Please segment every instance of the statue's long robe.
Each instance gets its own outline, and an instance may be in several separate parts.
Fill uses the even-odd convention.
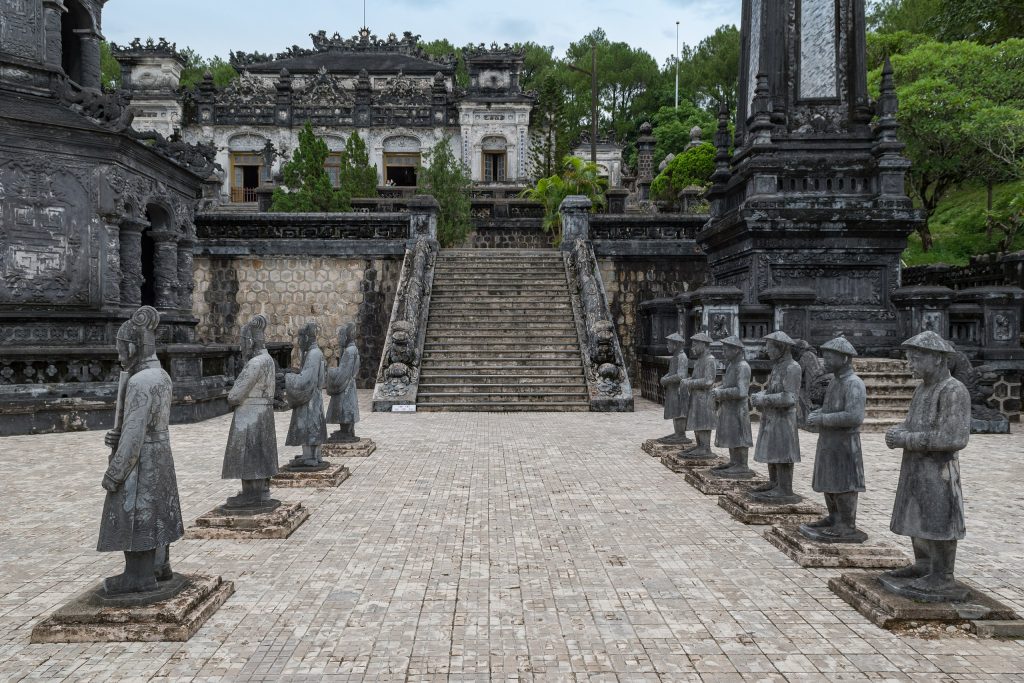
[[[273,407],[276,368],[273,358],[264,350],[248,361],[237,378],[227,397],[228,404],[235,407],[224,458],[221,478],[253,480],[270,478],[278,472],[278,452]]]
[[[827,388],[823,405],[819,413],[821,417],[812,482],[813,491],[824,493],[865,492],[865,482],[860,434],[860,427],[865,419],[866,401],[865,383],[848,367],[839,376],[833,378]]]
[[[714,401],[710,393],[715,381],[717,373],[717,362],[711,353],[707,352],[695,361],[688,386],[690,397],[689,407],[687,415],[687,428],[694,431],[709,431],[714,429],[716,420]]]
[[[121,485],[115,492],[107,492],[104,504],[97,547],[98,551],[142,552],[165,546],[181,538],[184,534],[175,472],[168,432],[172,392],[171,380],[156,358],[143,361],[127,383],[119,442],[109,461],[105,475]]]
[[[671,357],[669,371],[660,381],[665,390],[664,419],[686,418],[689,407],[689,390],[681,385],[682,380],[687,379],[689,364],[687,353],[683,349]]]
[[[741,359],[728,365],[724,374],[722,384],[720,388],[715,437],[715,446],[723,448],[749,448],[753,445],[749,409],[749,387],[751,376],[750,366],[745,360]]]
[[[311,446],[323,444],[327,439],[322,390],[325,386],[326,368],[324,357],[319,347],[315,345],[306,353],[301,371],[297,373],[292,373],[285,376],[287,398],[293,409],[288,433],[286,439],[286,446]]]
[[[343,352],[340,358],[338,367],[328,370],[327,379],[327,392],[330,397],[326,421],[330,424],[357,424],[360,418],[357,393],[356,380],[360,364],[359,353],[355,344],[349,344]]]
[[[797,421],[797,407],[802,375],[800,365],[787,354],[774,365],[764,390],[766,395],[760,408],[762,416],[754,456],[756,462],[774,464],[788,464],[801,462]]]
[[[967,444],[970,436],[971,408],[969,392],[961,382],[951,376],[929,385],[922,384],[916,388],[906,420],[899,427],[907,432],[899,480],[890,525],[892,533],[931,540],[957,540],[965,537],[965,520],[958,454]]]

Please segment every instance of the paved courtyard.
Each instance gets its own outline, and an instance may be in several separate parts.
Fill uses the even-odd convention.
[[[639,449],[642,440],[666,434],[659,406],[640,400],[635,414],[371,414],[363,391],[364,420],[357,430],[379,444],[371,458],[348,460],[354,475],[336,490],[282,489],[276,497],[306,502],[313,515],[290,539],[278,541],[181,541],[172,546],[178,570],[216,573],[236,583],[236,593],[188,643],[30,645],[32,625],[101,577],[119,571],[121,556],[93,551],[103,497],[99,482],[107,459],[102,432],[0,438],[3,513],[0,517],[0,681],[36,680],[285,681],[347,680],[728,681],[900,680],[955,681],[1024,680],[1024,642],[985,640],[961,633],[927,638],[894,635],[873,626],[828,590],[830,570],[804,570],[762,539],[763,527],[745,527]],[[975,436],[961,456],[969,532],[959,554],[959,574],[1024,613],[1024,437]],[[237,485],[218,479],[229,416],[171,428],[185,524],[224,500]],[[881,434],[864,435],[869,492],[861,497],[861,526],[871,535],[886,535],[900,455],[885,448]],[[797,469],[798,489],[808,495],[815,437],[801,433],[805,463]],[[288,414],[277,414],[282,460],[292,451],[283,447]]]

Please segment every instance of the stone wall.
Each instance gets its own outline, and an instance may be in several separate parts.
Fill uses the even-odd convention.
[[[338,352],[335,331],[343,322],[356,321],[359,328],[359,345],[361,354],[360,387],[371,387],[376,372],[401,263],[393,259],[316,256],[196,256],[195,261],[195,314],[200,320],[197,330],[201,342],[237,343],[240,325],[254,315],[263,313],[268,319],[267,341],[292,341],[299,327],[309,319],[315,319],[321,326],[320,345],[328,359],[336,359]],[[292,364],[298,365],[297,352],[292,353]]]

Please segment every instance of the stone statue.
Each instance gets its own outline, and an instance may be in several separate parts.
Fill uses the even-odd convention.
[[[864,383],[854,372],[853,361],[857,354],[856,349],[846,339],[839,337],[822,345],[825,369],[834,376],[827,389],[822,407],[809,413],[807,417],[807,428],[819,432],[812,484],[813,490],[824,494],[828,515],[820,520],[801,525],[800,533],[813,540],[828,543],[860,543],[867,539],[867,535],[855,527],[859,492],[866,491],[860,435],[860,427],[865,419],[866,391]]]
[[[880,578],[888,590],[913,599],[930,602],[961,601],[968,597],[968,590],[954,579],[957,541],[965,537],[965,520],[958,454],[967,445],[970,434],[971,405],[969,392],[961,382],[951,376],[948,367],[948,358],[953,351],[949,344],[933,331],[925,331],[904,342],[910,371],[923,382],[915,390],[906,420],[886,432],[886,445],[892,449],[903,448],[903,457],[890,528],[894,533],[911,537],[915,560],[910,566],[884,573]]]
[[[798,406],[798,423],[801,427],[805,425],[807,415],[815,408],[820,406],[824,398],[824,391],[831,376],[825,369],[821,359],[816,355],[810,343],[805,340],[795,340],[793,352],[794,358],[800,366],[802,374],[801,387]]]
[[[242,492],[228,498],[225,508],[273,508],[280,504],[270,498],[269,481],[278,471],[278,454],[274,410],[276,364],[265,348],[265,332],[268,321],[263,315],[257,315],[242,327],[240,350],[246,364],[236,379],[227,397],[228,404],[235,408],[226,446],[221,479],[241,479]]]
[[[97,550],[103,552],[123,551],[125,559],[124,573],[103,580],[103,592],[109,596],[129,593],[157,591],[159,582],[173,578],[169,557],[169,545],[184,535],[177,485],[168,432],[172,393],[171,379],[161,366],[155,352],[155,333],[161,316],[151,306],[142,306],[120,328],[116,336],[118,358],[124,370],[121,374],[115,428],[106,434],[105,443],[113,449],[101,485],[107,492],[102,515]]]
[[[353,443],[359,441],[354,432],[354,426],[360,420],[356,382],[360,364],[359,354],[355,341],[355,324],[351,322],[338,328],[338,339],[339,357],[338,366],[327,371],[327,392],[330,397],[326,419],[329,424],[339,424],[339,429],[328,438],[329,443]]]
[[[749,410],[749,388],[751,377],[751,369],[745,358],[745,349],[742,340],[735,335],[722,340],[727,365],[721,385],[712,390],[711,395],[718,405],[715,439],[715,446],[729,449],[729,462],[712,468],[711,475],[728,479],[750,479],[756,474],[748,466],[749,448],[753,446]]]
[[[680,382],[688,390],[690,399],[687,415],[687,427],[694,431],[697,443],[695,448],[687,451],[686,458],[710,458],[715,457],[711,450],[711,433],[715,425],[715,408],[711,391],[717,375],[717,361],[711,353],[712,338],[704,332],[691,336],[691,354],[695,361],[690,378]]]
[[[792,357],[793,340],[784,332],[777,331],[765,336],[767,353],[773,364],[769,379],[763,391],[754,394],[751,398],[751,405],[762,412],[758,438],[755,448],[755,461],[768,464],[769,483],[754,490],[751,495],[753,499],[764,502],[784,504],[801,502],[802,498],[792,491],[794,464],[801,461],[797,421],[797,407],[801,382],[801,368]]]
[[[665,391],[664,418],[673,420],[674,433],[657,440],[663,444],[678,445],[692,443],[691,439],[686,436],[687,422],[687,417],[689,406],[689,392],[683,383],[688,374],[689,363],[685,347],[685,339],[676,332],[667,337],[671,358],[668,373],[661,378],[660,382]]]
[[[324,466],[321,453],[321,446],[326,440],[326,424],[324,412],[322,391],[326,381],[326,366],[324,356],[317,343],[319,328],[317,323],[310,321],[299,330],[297,340],[302,359],[300,372],[287,374],[285,378],[287,399],[293,410],[285,445],[302,447],[302,453],[289,462],[289,467],[319,468]]]

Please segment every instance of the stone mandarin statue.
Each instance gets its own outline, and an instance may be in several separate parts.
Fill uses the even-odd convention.
[[[671,355],[668,373],[659,380],[665,391],[664,418],[673,420],[674,433],[658,440],[661,444],[678,445],[687,444],[693,441],[686,436],[689,402],[689,390],[682,384],[688,375],[689,363],[685,347],[685,340],[681,335],[675,333],[666,337]]]
[[[834,376],[827,388],[822,407],[809,413],[806,420],[807,427],[819,433],[812,483],[813,490],[824,494],[828,515],[820,520],[801,525],[800,532],[806,537],[816,541],[830,543],[860,543],[867,539],[867,535],[856,528],[856,517],[859,493],[865,491],[865,483],[860,433],[860,428],[865,418],[866,392],[864,382],[854,373],[853,360],[858,353],[846,338],[839,337],[822,345],[824,368]]]
[[[687,415],[687,427],[694,431],[697,443],[696,447],[686,452],[686,458],[710,458],[715,457],[711,450],[711,433],[715,425],[715,409],[711,391],[717,375],[717,361],[711,353],[712,338],[704,332],[691,336],[691,355],[695,361],[690,378],[681,381],[681,386],[688,390],[690,399]]]
[[[223,462],[221,479],[241,479],[242,492],[227,499],[226,508],[276,507],[276,501],[270,501],[269,481],[278,471],[278,451],[273,407],[276,365],[264,346],[267,318],[258,314],[242,328],[240,350],[246,364],[236,379],[226,399],[234,411]]]
[[[360,420],[356,383],[360,362],[359,353],[355,341],[355,324],[350,322],[338,328],[338,339],[339,357],[338,366],[327,371],[327,392],[330,397],[326,419],[329,424],[339,424],[339,429],[327,439],[331,443],[352,443],[360,441],[354,434],[354,426]]]
[[[903,457],[890,528],[894,533],[911,537],[915,559],[912,565],[882,574],[881,581],[888,590],[910,598],[929,602],[960,601],[967,598],[968,592],[954,577],[957,542],[965,537],[965,520],[958,454],[967,444],[970,436],[971,408],[969,390],[949,373],[948,360],[953,351],[952,347],[935,332],[925,331],[903,343],[911,373],[923,382],[915,390],[906,420],[886,432],[886,444],[891,449],[903,448]]]
[[[107,492],[102,515],[97,550],[103,552],[124,552],[125,572],[103,580],[104,594],[109,595],[156,591],[159,587],[158,580],[170,580],[173,576],[169,559],[169,545],[184,535],[175,471],[168,434],[172,393],[171,379],[161,366],[155,352],[155,333],[161,317],[153,307],[142,306],[119,329],[116,339],[119,360],[124,370],[122,377],[123,393],[119,387],[119,414],[115,419],[115,429],[106,434],[105,443],[113,449],[101,485]]]
[[[715,446],[729,449],[729,462],[712,468],[711,475],[728,479],[750,479],[756,474],[748,466],[749,448],[753,446],[749,410],[749,388],[751,376],[751,369],[745,358],[745,350],[742,340],[735,335],[722,340],[727,365],[721,385],[712,390],[711,395],[718,405],[715,439]]]
[[[794,463],[801,462],[797,421],[798,402],[802,375],[800,366],[792,357],[793,340],[784,332],[778,331],[765,336],[768,357],[773,364],[769,379],[763,391],[753,394],[750,404],[761,412],[761,421],[755,451],[755,461],[768,464],[770,483],[754,490],[750,497],[758,501],[782,504],[799,502],[802,498],[793,492]]]
[[[811,345],[805,340],[795,340],[796,344],[793,351],[794,358],[801,367],[802,379],[798,410],[798,425],[805,426],[807,415],[813,410],[816,404],[822,400],[822,396],[818,389],[822,376],[828,374],[822,362],[815,353]]]
[[[285,376],[285,393],[293,410],[289,429],[286,439],[286,446],[302,446],[302,453],[289,462],[289,467],[303,467],[310,468],[323,466],[321,448],[326,439],[326,422],[324,412],[322,391],[326,380],[326,366],[324,356],[317,343],[319,328],[316,322],[309,321],[298,332],[297,341],[301,354],[301,369],[299,373],[290,373]]]

